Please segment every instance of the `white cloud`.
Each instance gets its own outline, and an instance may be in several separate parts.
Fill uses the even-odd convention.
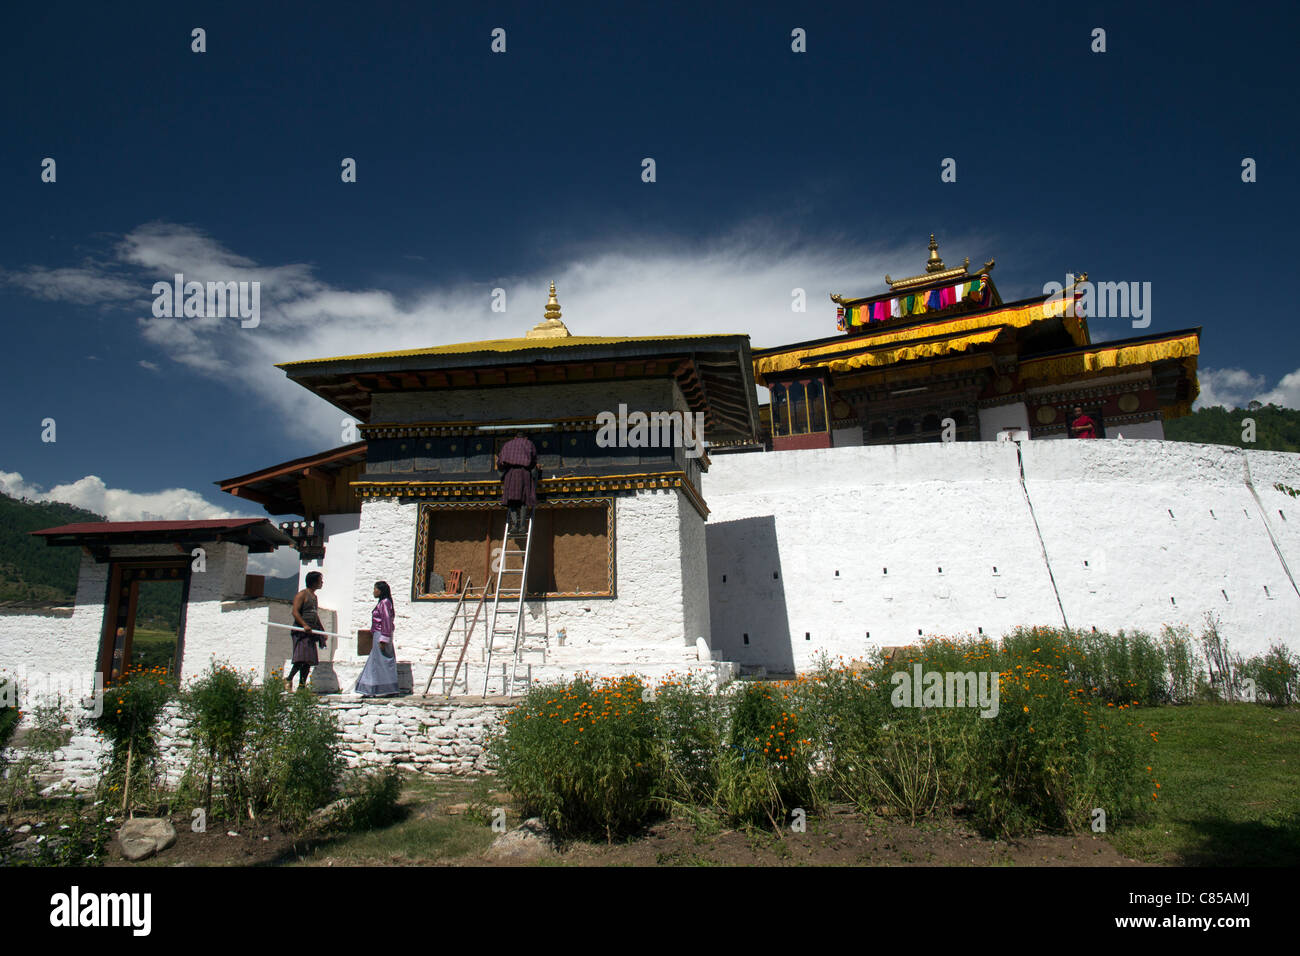
[[[1198,371],[1200,393],[1194,405],[1196,409],[1215,406],[1222,406],[1230,409],[1246,407],[1253,399],[1265,404],[1272,403],[1291,408],[1300,408],[1300,370],[1288,374],[1272,389],[1265,389],[1266,377],[1238,368],[1215,369],[1203,368]]]
[[[101,288],[104,301],[121,299],[124,287],[132,287],[138,328],[143,340],[180,365],[228,385],[232,400],[255,402],[286,431],[314,430],[323,446],[341,444],[341,412],[288,380],[275,362],[520,336],[542,319],[549,281],[554,279],[566,324],[575,335],[626,336],[708,332],[749,334],[757,347],[835,335],[835,309],[828,292],[857,296],[883,291],[883,274],[915,274],[924,263],[924,244],[910,239],[893,251],[885,247],[811,247],[764,223],[750,224],[707,242],[685,243],[677,239],[598,241],[554,251],[554,268],[535,275],[501,275],[489,281],[448,283],[403,300],[384,290],[337,288],[318,278],[309,263],[261,264],[235,253],[193,227],[154,222],[138,227],[116,245],[115,274],[95,273],[96,283],[66,281],[68,292]],[[150,312],[152,283],[171,280],[178,272],[188,281],[260,281],[261,322],[256,328],[241,328],[237,320],[155,319]],[[507,312],[491,312],[492,290],[505,289]],[[806,292],[807,312],[791,311],[792,289]],[[16,279],[12,272],[0,279],[30,289],[35,269]]]
[[[1275,404],[1289,408],[1300,408],[1300,368],[1284,376],[1275,387],[1259,395],[1258,400],[1264,404]]]
[[[138,364],[139,366],[152,371],[159,371],[159,366],[151,361],[145,360],[140,360]]]
[[[0,491],[12,497],[43,501],[55,501],[74,505],[104,516],[110,521],[155,520],[199,520],[232,516],[245,517],[259,517],[264,515],[240,514],[212,505],[196,492],[186,489],[176,488],[153,492],[136,492],[108,487],[100,477],[90,475],[73,482],[57,485],[47,490],[25,481],[19,473],[0,471]]]
[[[277,577],[297,577],[300,569],[300,554],[294,548],[285,546],[268,553],[251,553],[248,557],[248,573],[267,575]]]

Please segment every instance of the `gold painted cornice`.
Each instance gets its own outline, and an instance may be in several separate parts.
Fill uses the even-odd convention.
[[[562,494],[665,489],[673,488],[683,491],[702,516],[706,518],[709,510],[700,494],[682,471],[672,471],[608,476],[578,476],[542,478],[538,488],[538,494]],[[361,480],[348,483],[361,499],[403,497],[428,499],[445,498],[471,498],[488,499],[501,497],[501,484],[500,480],[456,481],[396,481]]]

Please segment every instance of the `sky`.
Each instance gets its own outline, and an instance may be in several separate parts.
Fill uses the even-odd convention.
[[[1200,405],[1269,401],[1300,408],[1300,338],[1288,297],[1297,284],[1291,236],[1297,211],[1294,37],[1300,20],[1294,4],[891,4],[185,4],[9,4],[0,17],[0,309],[5,335],[0,491],[71,502],[117,519],[262,514],[212,483],[343,443],[342,413],[286,379],[275,362],[520,335],[541,319],[551,279],[573,334],[747,333],[756,348],[836,334],[832,293],[856,297],[885,291],[884,277],[922,273],[932,232],[949,267],[997,258],[993,277],[1005,301],[1036,295],[1068,273],[1149,286],[1150,326],[1136,332],[1127,319],[1092,319],[1097,340],[1201,327]],[[259,321],[155,316],[154,282],[259,282]]]

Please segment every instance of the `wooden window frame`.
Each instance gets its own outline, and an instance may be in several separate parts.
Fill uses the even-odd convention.
[[[458,601],[459,594],[431,594],[423,592],[423,587],[428,578],[431,518],[439,511],[480,510],[500,512],[504,523],[504,509],[499,501],[486,502],[420,502],[416,519],[417,523],[411,587],[411,601],[417,603],[448,601]],[[565,508],[606,508],[607,589],[597,591],[529,592],[526,600],[617,598],[616,573],[615,497],[592,497],[547,500],[538,504],[538,510]],[[476,572],[485,573],[475,569],[467,569],[475,587],[487,582],[477,580]],[[495,583],[495,575],[491,575],[491,583]]]

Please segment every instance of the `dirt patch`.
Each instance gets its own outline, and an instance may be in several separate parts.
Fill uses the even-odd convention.
[[[915,826],[865,817],[855,812],[841,812],[808,821],[806,833],[784,832],[779,836],[769,831],[727,831],[705,837],[690,823],[674,820],[652,827],[638,840],[614,845],[569,844],[556,860],[568,865],[704,866],[1145,866],[1122,855],[1103,837],[1091,834],[1074,836],[1039,834],[1012,841],[988,840],[958,821],[929,822]]]
[[[1144,866],[1120,853],[1104,835],[1037,834],[1013,840],[992,840],[981,836],[961,819],[925,820],[914,826],[840,806],[820,818],[808,818],[805,832],[752,830],[704,831],[681,817],[661,822],[632,838],[610,844],[572,841],[542,860],[493,859],[482,852],[489,837],[481,808],[503,805],[512,824],[521,819],[505,793],[471,794],[469,785],[458,781],[404,792],[401,802],[407,811],[404,821],[392,829],[310,839],[269,824],[212,824],[206,833],[193,833],[189,815],[175,814],[170,818],[177,831],[177,844],[146,862],[129,865],[110,847],[109,866],[259,866],[293,864],[324,866],[352,865],[513,866],[528,865],[605,866]]]
[[[295,859],[306,843],[303,838],[272,825],[245,823],[230,825],[215,822],[203,834],[191,831],[192,818],[187,814],[177,813],[169,818],[177,833],[176,843],[156,856],[139,863],[130,863],[121,858],[115,839],[110,842],[105,866],[245,866],[272,865]]]

